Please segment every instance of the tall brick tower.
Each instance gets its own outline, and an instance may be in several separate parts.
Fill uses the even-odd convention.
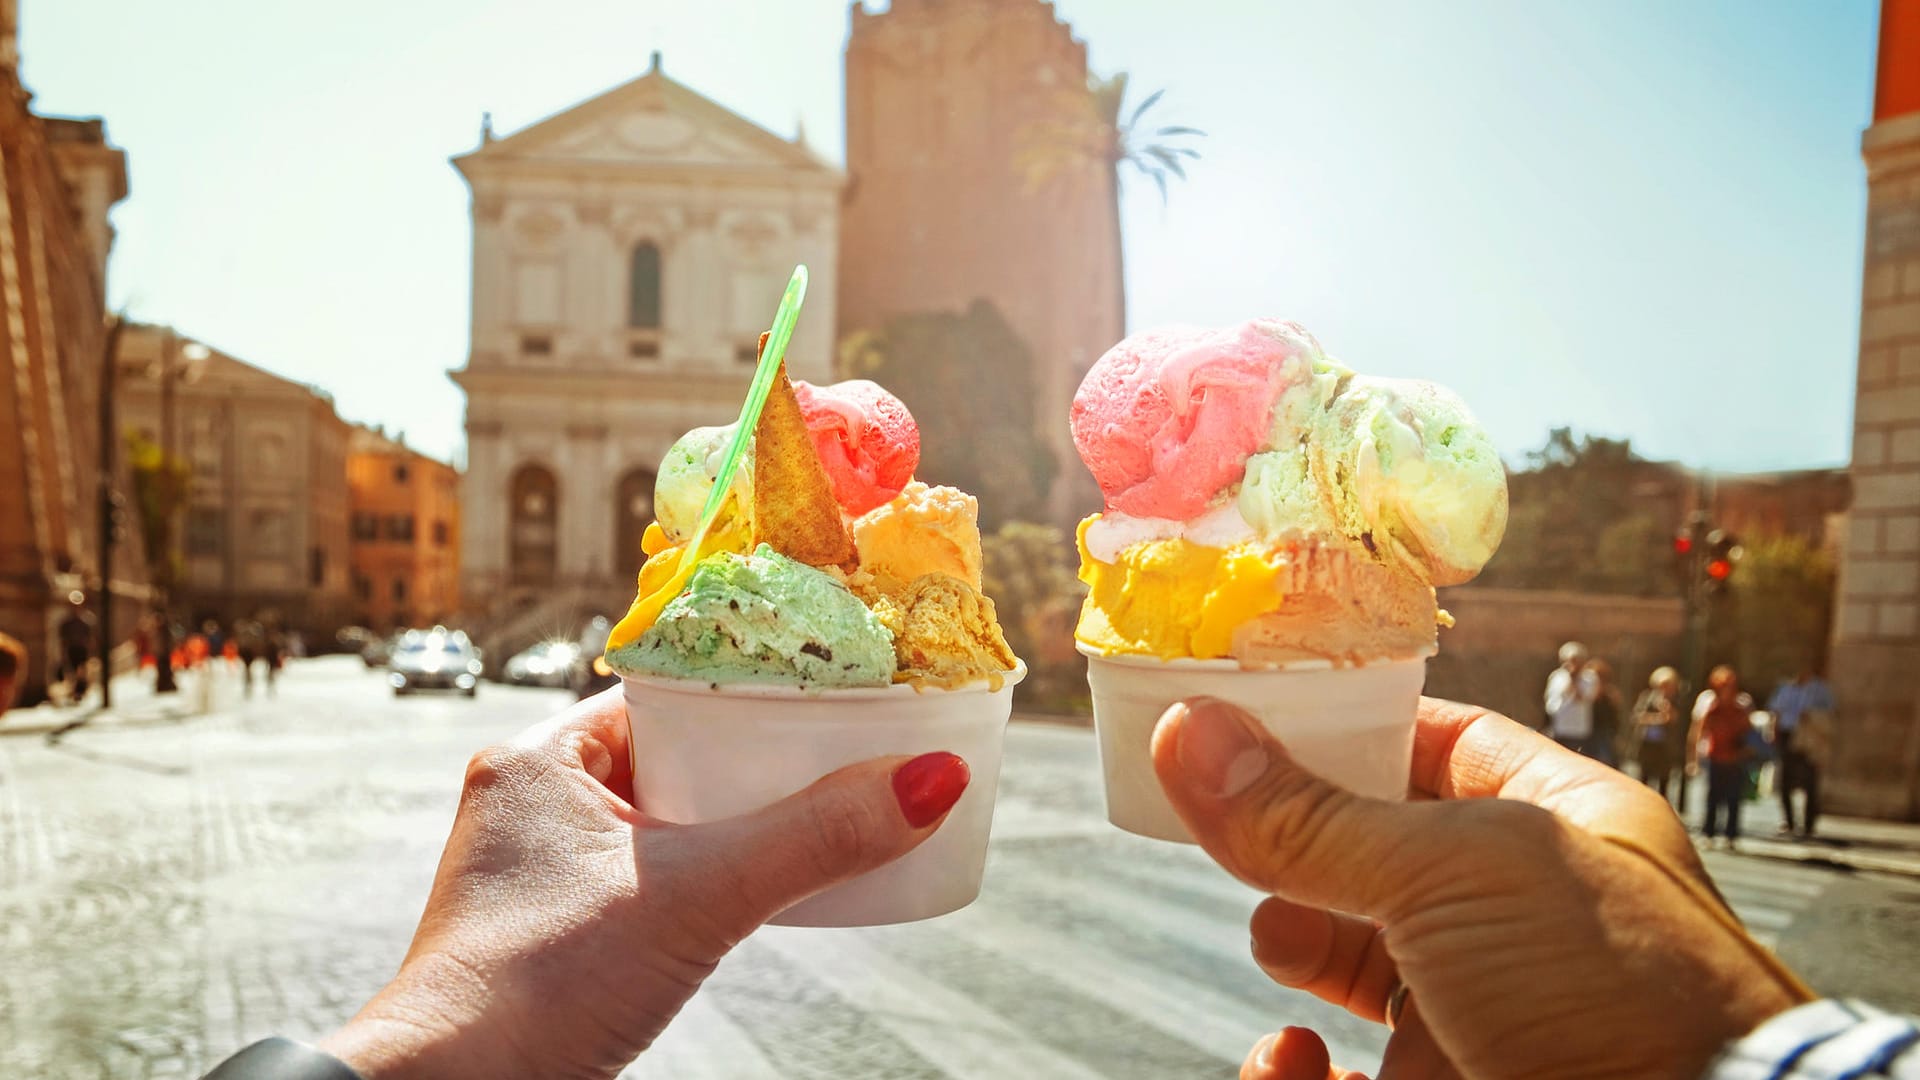
[[[1111,168],[1087,168],[1073,181],[1031,191],[1014,165],[1022,131],[1058,108],[1062,91],[1087,84],[1086,47],[1042,0],[895,0],[885,13],[873,14],[855,0],[846,55],[846,161],[849,180],[841,219],[838,324],[840,334],[880,327],[890,316],[963,311],[978,298],[991,302],[1025,341],[1035,360],[1036,416],[1061,465],[1052,500],[1056,518],[1070,519],[1089,490],[1067,434],[1067,406],[1083,372],[1123,334],[1117,300],[1121,271]]]
[[[1835,810],[1920,821],[1920,0],[1883,0],[1873,123],[1862,138],[1869,193],[1852,467],[1854,498],[1840,574],[1832,676],[1840,705],[1829,800]]]

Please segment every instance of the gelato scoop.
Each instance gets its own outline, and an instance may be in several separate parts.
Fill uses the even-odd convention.
[[[655,483],[654,512],[663,532],[674,543],[684,543],[692,535],[716,480],[722,459],[738,425],[696,427],[677,440],[664,457]],[[750,517],[752,494],[751,443],[742,467],[736,472],[731,488],[735,497],[724,506],[716,525],[724,528],[737,517]]]
[[[845,513],[854,517],[887,503],[906,486],[919,462],[920,449],[918,427],[902,401],[870,380],[849,380],[819,387],[800,380],[793,384],[799,408],[839,504]]]
[[[1275,401],[1288,385],[1302,380],[1320,351],[1317,343],[1294,323],[1255,321],[1224,330],[1178,327],[1141,333],[1116,344],[1090,369],[1072,403],[1071,425],[1076,447],[1113,510],[1139,516],[1186,519],[1203,511],[1223,490],[1241,480],[1248,458],[1269,441]]]
[[[993,602],[976,588],[945,573],[928,573],[898,587],[874,589],[868,596],[873,613],[890,632],[901,679],[918,685],[959,686],[985,678],[993,690],[1018,663],[998,624]]]
[[[706,559],[696,568],[685,590],[668,603],[655,623],[636,642],[612,651],[607,661],[616,670],[724,683],[779,683],[826,688],[888,685],[896,668],[892,635],[880,619],[835,576],[781,555],[765,544],[749,555],[722,553]]]
[[[982,584],[983,554],[978,522],[978,502],[973,496],[949,486],[930,486],[914,480],[894,499],[865,513],[853,522],[853,533],[862,569],[875,575],[907,581],[929,573],[945,574],[978,589]]]
[[[981,682],[996,690],[1019,666],[998,625],[992,601],[981,593],[983,558],[976,499],[958,489],[913,481],[920,435],[906,406],[876,384],[860,380],[818,387],[788,381],[780,366],[754,424],[750,458],[696,551],[687,552],[738,426],[694,428],[674,444],[660,470],[655,503],[659,521],[645,532],[637,599],[610,635],[605,661],[616,673],[731,683],[772,683],[819,689],[882,686],[895,682],[954,688]]]
[[[1507,523],[1505,465],[1460,398],[1433,383],[1358,376],[1328,357],[1311,335],[1294,323],[1256,319],[1231,329],[1149,331],[1119,343],[1093,366],[1073,401],[1075,443],[1106,498],[1106,509],[1081,524],[1081,577],[1090,587],[1076,636],[1083,647],[1102,653],[1269,663],[1315,657],[1356,664],[1430,653],[1444,616],[1432,588],[1471,580],[1495,551]]]

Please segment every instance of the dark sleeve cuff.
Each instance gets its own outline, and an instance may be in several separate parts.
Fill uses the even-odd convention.
[[[257,1042],[245,1048],[207,1074],[204,1080],[366,1080],[358,1072],[337,1059],[311,1046],[281,1037],[272,1037]]]

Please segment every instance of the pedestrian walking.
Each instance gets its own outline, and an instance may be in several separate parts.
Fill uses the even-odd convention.
[[[21,673],[28,670],[29,657],[24,644],[7,634],[0,632],[0,714],[4,714],[11,706],[16,696]]]
[[[1825,756],[1835,704],[1831,689],[1812,663],[1804,664],[1794,679],[1778,686],[1767,704],[1773,719],[1772,741],[1776,765],[1776,782],[1783,811],[1782,832],[1812,837],[1820,812],[1820,772]],[[1803,793],[1804,813],[1796,820],[1794,792]]]
[[[1749,700],[1740,694],[1734,670],[1724,665],[1713,669],[1708,682],[1714,697],[1696,724],[1691,741],[1703,747],[1707,762],[1708,793],[1703,832],[1711,846],[1724,830],[1728,850],[1737,850],[1742,805],[1747,794],[1748,768],[1754,754],[1749,741],[1753,733]]]
[[[277,629],[266,631],[263,648],[263,657],[265,668],[265,684],[267,697],[277,697],[277,680],[287,653],[287,643],[285,637]]]
[[[1592,729],[1588,744],[1588,755],[1617,768],[1623,759],[1619,751],[1622,726],[1620,720],[1622,709],[1620,692],[1614,681],[1611,665],[1599,657],[1588,661],[1585,671],[1593,676],[1595,695],[1591,704]]]
[[[253,671],[255,662],[263,657],[265,648],[260,625],[254,622],[236,624],[235,635],[243,689],[243,698],[250,699],[253,689]]]
[[[1631,723],[1631,742],[1640,779],[1664,798],[1668,797],[1675,773],[1681,763],[1680,745],[1686,724],[1681,721],[1679,704],[1680,682],[1678,672],[1672,667],[1662,666],[1649,676],[1649,685],[1636,702]]]
[[[1598,695],[1598,678],[1587,666],[1591,654],[1583,644],[1569,641],[1559,649],[1560,666],[1549,676],[1545,689],[1544,701],[1550,736],[1562,745],[1579,753],[1587,754],[1593,733],[1593,703]]]
[[[92,617],[83,609],[79,600],[75,599],[67,613],[56,628],[60,651],[57,679],[68,684],[68,705],[78,705],[89,690],[89,668],[92,658],[94,642],[94,629]]]

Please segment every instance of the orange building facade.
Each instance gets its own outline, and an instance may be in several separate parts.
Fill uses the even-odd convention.
[[[103,566],[98,484],[103,447],[103,358],[106,345],[105,270],[113,233],[106,214],[128,191],[126,155],[108,141],[102,121],[43,117],[29,110],[31,95],[19,78],[12,3],[0,0],[0,631],[24,643],[30,656],[20,681],[21,701],[32,702],[43,692],[56,652],[57,626],[68,614],[70,597],[82,597],[96,611],[103,590],[117,598],[108,640],[123,641],[149,600],[144,560],[135,540],[117,545]],[[115,493],[126,491],[124,468],[112,468]]]
[[[460,611],[459,570],[459,471],[376,430],[356,428],[352,434],[347,464],[351,529],[350,555],[355,621],[380,632],[453,623]]]

